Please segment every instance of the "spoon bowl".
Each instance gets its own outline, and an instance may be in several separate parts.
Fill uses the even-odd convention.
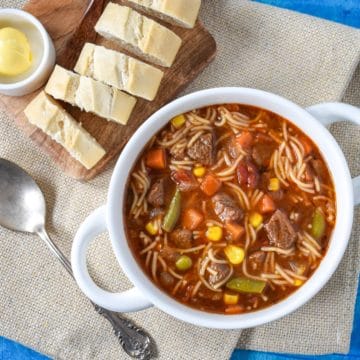
[[[37,233],[43,229],[45,224],[46,205],[44,197],[40,189],[36,183],[27,172],[15,164],[5,159],[0,159],[0,225],[5,227],[11,230],[32,233]]]

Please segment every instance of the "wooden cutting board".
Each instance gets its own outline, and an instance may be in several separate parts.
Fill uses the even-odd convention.
[[[89,180],[104,170],[110,161],[117,157],[128,140],[141,124],[152,114],[165,104],[172,100],[181,91],[213,60],[216,52],[216,44],[213,38],[199,20],[193,29],[185,29],[163,23],[181,37],[183,42],[172,68],[162,68],[165,74],[155,100],[150,102],[139,98],[127,125],[124,126],[109,122],[94,115],[83,112],[78,109],[67,104],[63,103],[64,108],[76,119],[81,122],[84,128],[104,147],[107,152],[106,156],[92,169],[88,170],[72,158],[60,145],[53,141],[40,130],[28,123],[23,113],[25,107],[38,92],[22,97],[9,97],[0,95],[0,106],[12,115],[17,126],[44,151],[51,157],[57,166],[70,176],[82,180]],[[89,2],[82,0],[31,0],[25,5],[24,9],[39,18],[46,28],[54,42],[57,53],[57,63],[72,70],[76,62],[84,43],[91,42],[128,53],[116,44],[97,35],[93,28],[109,0],[93,0]],[[129,5],[125,0],[115,0],[115,2]]]

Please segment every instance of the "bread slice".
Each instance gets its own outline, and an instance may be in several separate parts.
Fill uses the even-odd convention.
[[[95,114],[99,116],[116,122],[125,125],[129,118],[136,102],[135,98],[117,89],[85,76],[81,76],[77,74],[65,69],[58,65],[56,65],[52,74],[49,79],[45,88],[45,92],[57,99],[67,102],[84,110]]]
[[[129,0],[135,7],[161,19],[172,24],[187,28],[193,28],[197,19],[201,4],[201,0],[154,0]]]
[[[83,48],[74,69],[74,71],[82,75],[90,77],[103,82],[118,89],[123,90],[129,93],[151,101],[155,98],[164,74],[162,71],[152,66],[121,53],[107,48],[90,43],[86,43]]]
[[[181,45],[181,38],[170,30],[156,22],[144,16],[132,9],[128,7],[109,2],[100,18],[95,26],[95,30],[104,37],[119,41],[126,49],[133,52],[149,61],[162,66],[169,67],[171,66]]]
[[[60,144],[78,161],[87,169],[91,169],[102,159],[106,152],[86,130],[77,122],[54,100],[43,91],[41,91],[28,105],[25,109],[24,112],[29,122],[39,128],[54,140]]]

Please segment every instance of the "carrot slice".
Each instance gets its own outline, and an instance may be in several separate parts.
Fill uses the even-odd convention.
[[[153,169],[157,169],[161,170],[166,168],[166,153],[164,148],[158,148],[150,150],[146,155],[145,158],[145,165]]]
[[[276,206],[274,200],[267,194],[265,194],[261,199],[259,203],[259,210],[262,214],[266,213],[270,213],[276,210]]]
[[[214,174],[208,173],[204,178],[201,184],[200,185],[201,190],[208,196],[211,196],[215,194],[220,188],[222,183],[221,182]]]
[[[244,312],[244,307],[241,305],[228,305],[225,309],[225,313],[230,314],[238,314]]]
[[[240,239],[245,232],[245,228],[240,225],[235,223],[229,222],[228,221],[225,225],[225,227],[227,231],[230,235],[232,240],[235,241],[241,240]]]
[[[203,214],[199,211],[196,209],[192,208],[188,208],[183,212],[182,223],[183,227],[190,230],[194,230],[203,222],[204,218]]]
[[[245,149],[250,147],[252,145],[253,141],[253,136],[250,132],[246,131],[243,131],[240,135],[236,136],[236,141],[238,145]]]

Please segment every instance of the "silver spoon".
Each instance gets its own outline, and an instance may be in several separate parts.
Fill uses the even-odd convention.
[[[51,251],[63,265],[69,274],[73,277],[71,264],[50,238],[45,229],[46,205],[43,194],[38,186],[32,178],[21,168],[15,164],[7,160],[0,158],[0,225],[12,230],[17,231],[36,234],[43,240]],[[152,355],[152,342],[149,336],[132,322],[114,313],[100,307],[92,303],[96,311],[107,319],[111,324],[115,334],[118,338],[125,352],[132,357],[139,359],[150,359]]]

